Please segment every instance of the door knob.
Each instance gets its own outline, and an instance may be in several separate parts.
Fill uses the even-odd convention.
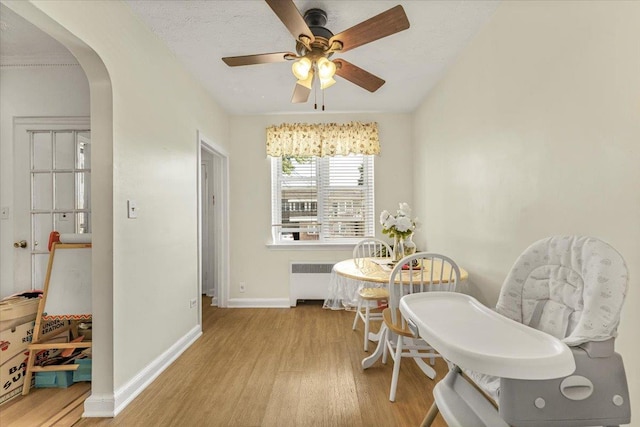
[[[14,242],[14,248],[26,248],[27,246],[27,241],[25,240],[19,240],[21,241]]]

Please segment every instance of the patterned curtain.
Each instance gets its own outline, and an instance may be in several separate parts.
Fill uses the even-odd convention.
[[[344,124],[329,123],[311,124],[296,123],[292,124],[283,124],[267,128],[267,138],[266,147],[267,155],[274,157],[287,156],[308,156],[325,157],[354,154],[360,154],[371,155],[380,153],[380,148],[377,123],[369,123],[351,122]]]

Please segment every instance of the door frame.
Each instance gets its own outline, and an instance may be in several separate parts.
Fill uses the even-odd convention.
[[[229,281],[230,274],[229,267],[229,255],[230,251],[229,242],[229,157],[226,150],[206,137],[198,129],[197,134],[197,180],[197,193],[198,197],[197,216],[197,269],[198,295],[202,295],[202,200],[202,190],[201,186],[202,178],[201,164],[202,160],[201,149],[213,155],[214,159],[213,173],[214,193],[216,193],[216,202],[214,206],[214,220],[210,225],[214,230],[214,242],[212,250],[215,260],[215,266],[214,281],[217,285],[217,307],[228,307]],[[200,325],[202,322],[202,308],[199,297],[199,313]]]
[[[215,238],[214,234],[213,219],[214,212],[213,205],[210,201],[214,190],[213,175],[213,155],[201,148],[200,152],[202,157],[201,164],[201,191],[202,203],[201,207],[202,223],[201,233],[202,239],[202,276],[203,284],[202,295],[214,297],[218,291],[215,288],[214,277],[216,269],[213,261],[209,255],[213,251],[212,238]],[[216,298],[213,298],[212,305],[216,305]]]

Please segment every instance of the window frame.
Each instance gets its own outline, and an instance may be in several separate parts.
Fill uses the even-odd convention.
[[[352,154],[351,156],[363,157],[364,197],[364,214],[363,235],[354,237],[334,237],[328,236],[322,225],[325,221],[324,216],[324,204],[330,191],[325,182],[329,182],[330,170],[330,157],[320,157],[314,156],[316,163],[315,177],[317,202],[317,225],[316,230],[319,235],[319,240],[292,240],[282,239],[282,232],[292,232],[292,229],[282,229],[282,192],[283,186],[282,161],[282,157],[271,157],[271,243],[267,246],[309,246],[313,247],[328,246],[353,245],[365,237],[375,235],[375,187],[374,172],[375,166],[374,155]]]

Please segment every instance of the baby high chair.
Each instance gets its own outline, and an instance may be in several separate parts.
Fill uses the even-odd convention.
[[[630,422],[630,408],[627,384],[621,356],[614,352],[614,343],[628,280],[627,268],[620,254],[604,242],[590,237],[558,236],[541,240],[533,244],[519,257],[504,283],[494,312],[483,306],[470,296],[459,294],[418,294],[403,298],[400,308],[417,333],[430,344],[451,363],[451,371],[434,389],[434,403],[422,425],[429,426],[439,411],[450,426],[567,426],[618,425]],[[446,323],[438,319],[446,315],[457,320]],[[485,396],[470,384],[469,379],[482,389]],[[494,400],[498,410],[487,400],[486,395]]]

